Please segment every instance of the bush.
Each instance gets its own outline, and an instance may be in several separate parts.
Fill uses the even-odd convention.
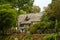
[[[56,40],[56,36],[58,35],[55,34],[48,34],[50,35],[46,35],[43,39],[44,40]]]

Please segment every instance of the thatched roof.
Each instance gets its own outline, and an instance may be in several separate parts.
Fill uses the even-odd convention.
[[[18,22],[21,23],[26,24],[24,23],[29,23],[33,22],[40,21],[40,19],[42,15],[42,13],[32,13],[30,14],[19,15],[18,18]],[[28,20],[29,21],[26,21],[26,17]]]

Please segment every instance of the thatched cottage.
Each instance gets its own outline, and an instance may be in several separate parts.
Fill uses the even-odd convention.
[[[18,26],[21,32],[25,32],[27,30],[25,30],[27,27],[28,29],[31,24],[36,24],[34,23],[39,22],[42,15],[42,13],[29,13],[31,14],[27,14],[19,15],[18,18]]]

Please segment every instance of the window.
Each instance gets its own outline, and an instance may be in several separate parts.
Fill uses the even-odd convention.
[[[27,15],[25,19],[26,21],[30,21],[28,20],[30,19]]]
[[[20,24],[20,27],[24,27],[24,25],[22,24]]]

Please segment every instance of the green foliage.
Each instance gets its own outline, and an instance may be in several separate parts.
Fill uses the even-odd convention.
[[[21,6],[19,6],[21,10],[26,11],[28,13],[29,13],[33,5],[34,0],[20,0],[20,1],[19,5]]]
[[[16,9],[12,9],[12,8],[10,8],[11,6],[8,4],[9,6],[8,6],[9,8],[7,8],[7,5],[3,5],[0,7],[2,9],[0,10],[0,29],[2,32],[5,31],[10,28],[9,28],[14,27],[16,26],[16,21],[17,21],[17,12]],[[1,7],[2,7],[2,8]]]
[[[18,2],[18,0],[0,0],[0,5],[5,4],[9,4],[7,3],[11,4],[11,5],[16,7],[16,6]]]
[[[54,28],[55,26],[55,21],[51,20],[50,16],[49,18],[47,14],[48,13],[44,13],[41,19],[41,22],[44,22],[46,24],[44,26],[48,28]]]
[[[57,28],[60,28],[60,22],[59,20]]]
[[[19,12],[21,10],[28,12],[26,13],[29,13],[33,5],[34,0],[0,0],[0,5],[5,4],[11,4],[12,7],[19,8]]]
[[[54,22],[39,22],[41,23],[32,24],[30,27],[30,32],[33,33],[44,33],[41,31],[45,31],[47,29],[54,29],[55,27],[54,23],[55,24]]]
[[[31,33],[36,33],[37,32],[37,28],[40,26],[37,24],[32,24],[29,29]]]
[[[12,9],[12,6],[9,4],[2,4],[4,5],[0,5],[0,10],[3,9]],[[7,6],[8,6],[8,7],[7,8]]]
[[[58,31],[60,27],[60,17],[59,19],[60,15],[60,1],[58,0],[52,0],[52,3],[48,5],[48,6],[45,10],[45,11],[47,14],[47,15],[49,22],[53,22],[51,21],[55,22],[52,24],[56,26],[55,27]],[[57,19],[57,23],[56,21]]]
[[[31,13],[39,13],[40,11],[40,7],[38,6],[33,6],[31,10]]]
[[[48,18],[50,16],[54,16],[59,22],[60,18],[59,19],[60,15],[60,1],[56,0],[57,1],[54,1],[50,4],[49,5],[47,10],[46,11],[48,15]]]
[[[26,11],[20,10],[20,14],[26,14]]]
[[[39,22],[35,24],[32,24],[30,27],[30,32],[33,33],[39,33],[43,30],[42,29],[48,28],[46,27],[50,25],[48,25],[44,22]]]
[[[47,14],[48,13],[44,12],[42,18],[41,16],[41,21],[43,21],[48,22],[48,19]]]
[[[56,40],[56,34],[49,34],[42,39],[44,40]]]

